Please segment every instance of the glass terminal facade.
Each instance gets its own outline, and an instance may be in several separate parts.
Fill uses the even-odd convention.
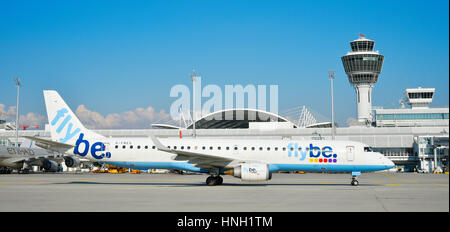
[[[449,119],[449,113],[410,113],[406,114],[377,114],[376,117],[377,120],[421,120],[432,119],[436,120],[437,119]]]

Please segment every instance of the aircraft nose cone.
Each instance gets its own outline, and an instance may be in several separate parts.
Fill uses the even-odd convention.
[[[386,162],[386,167],[390,169],[395,167],[395,165],[391,160],[386,158],[385,164]]]

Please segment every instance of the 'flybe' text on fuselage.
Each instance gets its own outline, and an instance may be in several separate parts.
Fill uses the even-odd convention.
[[[336,163],[337,161],[337,155],[330,146],[325,146],[321,148],[317,146],[315,146],[311,143],[306,147],[302,147],[300,146],[296,143],[289,143],[287,147],[288,149],[288,157],[293,157],[297,158],[301,161],[305,160],[309,154],[309,162],[330,163]]]

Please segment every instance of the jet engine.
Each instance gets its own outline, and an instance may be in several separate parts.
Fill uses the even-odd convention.
[[[233,169],[226,171],[225,174],[229,174],[239,178],[244,181],[266,181],[271,179],[272,175],[269,171],[269,165],[267,164],[254,163],[256,164],[248,163],[247,163],[236,167]]]
[[[49,172],[56,172],[58,167],[58,163],[54,161],[50,160],[44,160],[42,165],[45,170]]]
[[[67,167],[75,167],[79,166],[80,162],[79,158],[75,157],[65,157],[64,160],[65,158],[65,163]]]

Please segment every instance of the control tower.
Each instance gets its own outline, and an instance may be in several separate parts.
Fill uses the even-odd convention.
[[[408,104],[413,108],[429,108],[429,106],[432,102],[434,93],[435,93],[435,88],[423,88],[419,87],[417,88],[408,88],[405,90],[405,94]]]
[[[350,43],[352,51],[347,53],[346,55],[341,58],[346,73],[350,82],[355,88],[357,96],[357,118],[359,122],[366,125],[372,123],[372,89],[374,85],[378,80],[378,77],[381,71],[384,59],[384,56],[373,50],[375,41],[367,39],[364,35],[360,35],[361,37],[351,42]]]

